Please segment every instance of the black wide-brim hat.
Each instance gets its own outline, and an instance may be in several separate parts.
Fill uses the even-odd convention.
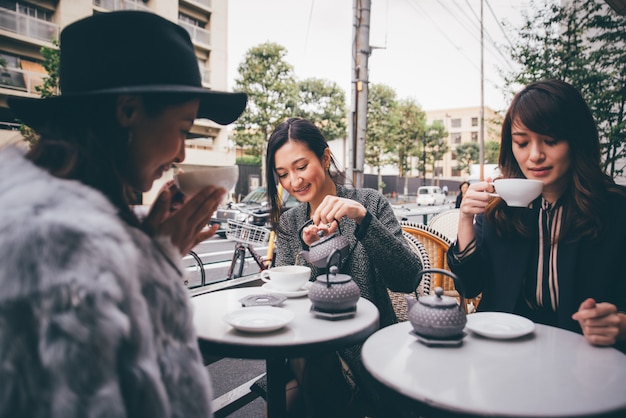
[[[121,11],[94,15],[70,24],[61,33],[59,75],[60,95],[46,98],[34,98],[12,97],[8,99],[9,106],[17,118],[34,129],[57,120],[65,120],[80,112],[82,103],[109,95],[130,94],[147,94],[187,95],[200,100],[197,118],[207,118],[223,125],[231,123],[237,119],[245,109],[247,98],[246,94],[210,90],[202,86],[199,66],[189,34],[180,26],[153,13],[136,11]]]

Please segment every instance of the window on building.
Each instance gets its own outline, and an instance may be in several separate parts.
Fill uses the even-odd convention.
[[[451,119],[451,127],[454,128],[460,128],[462,125],[462,119],[460,118],[453,118],[455,119]]]
[[[443,174],[443,167],[435,167],[435,176],[442,176]]]
[[[451,140],[452,144],[460,144],[461,142],[461,133],[452,133],[451,136]]]
[[[457,159],[457,155],[456,151],[451,151],[451,160],[455,160]]]
[[[463,173],[459,170],[455,168],[452,168],[451,171],[451,176],[458,177],[460,177],[462,174]]]
[[[196,27],[205,28],[207,22],[203,22],[188,15],[182,14],[184,13],[179,13],[179,21],[186,23],[187,23]]]
[[[15,10],[18,14],[28,16],[37,19],[49,22],[53,21],[52,20],[52,12],[29,4],[18,2],[13,2],[5,0],[0,0],[0,7],[9,10]]]
[[[472,117],[471,120],[471,126],[474,127],[478,126],[478,117]]]
[[[471,135],[471,141],[474,142],[478,142],[478,132],[472,132]]]

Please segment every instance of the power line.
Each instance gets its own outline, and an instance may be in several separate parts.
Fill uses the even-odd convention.
[[[472,58],[471,58],[464,52],[462,48],[457,45],[454,40],[449,37],[446,32],[441,29],[439,24],[426,11],[419,3],[418,0],[413,0],[413,2],[407,0],[407,3],[417,11],[420,15],[425,17],[430,20],[437,31],[441,34],[443,38],[451,44],[471,65],[473,67],[480,73],[480,69]],[[498,88],[498,86],[492,79],[486,78],[485,80],[492,86]],[[467,31],[474,36],[475,38],[475,34],[472,34],[472,31]]]

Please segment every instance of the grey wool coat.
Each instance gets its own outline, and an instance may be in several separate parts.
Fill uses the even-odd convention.
[[[212,395],[210,381],[198,350],[188,293],[183,283],[180,255],[168,240],[152,238],[121,221],[115,209],[101,193],[78,182],[56,178],[27,161],[18,149],[10,147],[0,151],[0,417],[100,417],[210,417]]]
[[[364,235],[358,239],[356,234],[360,235],[355,221],[345,217],[340,220],[341,231],[350,243],[351,254],[342,267],[341,273],[349,274],[358,285],[362,296],[376,305],[379,310],[381,328],[397,322],[387,290],[406,292],[414,292],[419,280],[417,274],[422,268],[420,259],[408,246],[402,234],[401,227],[387,199],[375,190],[369,189],[350,189],[337,185],[337,196],[354,200],[360,202],[372,216],[371,222]],[[293,265],[299,252],[303,249],[299,235],[299,228],[309,220],[308,204],[304,203],[281,214],[280,227],[283,232],[278,234],[276,249],[276,265]],[[357,348],[350,353],[342,353],[345,359],[351,367],[359,367],[355,362],[361,363]],[[313,280],[325,271],[308,263],[300,256],[297,263],[311,267]]]

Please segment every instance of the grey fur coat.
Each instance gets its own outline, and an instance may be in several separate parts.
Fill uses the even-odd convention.
[[[209,378],[198,350],[187,289],[184,287],[179,252],[166,239],[154,239],[122,222],[116,215],[116,210],[102,194],[77,182],[55,178],[26,160],[18,149],[10,147],[0,151],[0,417],[186,417],[210,417],[212,393]]]

